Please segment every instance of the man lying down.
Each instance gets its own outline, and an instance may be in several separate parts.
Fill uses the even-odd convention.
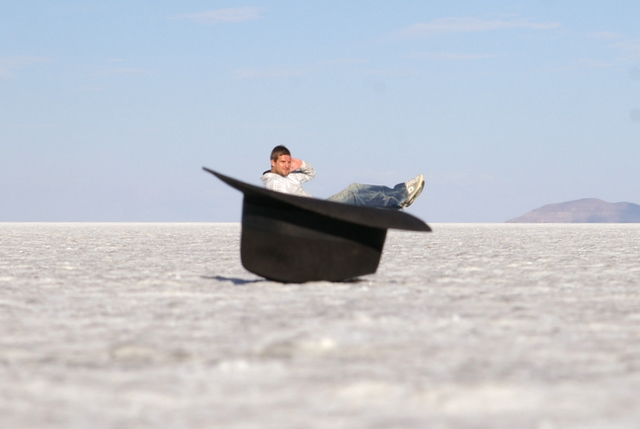
[[[391,188],[385,186],[354,183],[335,195],[331,196],[326,200],[337,202],[356,205],[400,210],[409,207],[421,193],[425,183],[421,174],[403,183],[400,183]],[[271,169],[265,172],[261,178],[266,188],[275,191],[299,196],[312,197],[302,188],[302,184],[314,178],[315,170],[311,165],[302,160],[291,157],[291,153],[285,146],[279,145],[272,150],[270,159]]]

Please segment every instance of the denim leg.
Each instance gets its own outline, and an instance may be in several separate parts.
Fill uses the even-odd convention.
[[[384,186],[360,184],[355,183],[350,185],[342,191],[328,198],[327,200],[337,202],[356,205],[374,207],[398,209],[402,207],[402,203],[406,201],[408,194],[405,184],[401,183],[392,188]]]

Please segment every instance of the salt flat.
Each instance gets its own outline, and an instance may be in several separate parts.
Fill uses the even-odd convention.
[[[239,224],[40,224],[0,223],[0,427],[5,428],[496,428],[640,428],[640,224],[531,225],[521,224],[433,224],[433,234],[390,231],[378,273],[347,283],[281,284],[264,280],[244,270],[239,261]]]

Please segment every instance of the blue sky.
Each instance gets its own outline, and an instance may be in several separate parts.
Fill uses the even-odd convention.
[[[201,170],[202,165],[259,186],[272,146],[283,144],[318,169],[317,177],[305,187],[316,197],[328,197],[352,182],[393,185],[422,173],[428,181],[423,195],[408,211],[429,222],[502,222],[546,204],[589,197],[640,203],[640,29],[638,0],[496,1],[247,1],[4,1],[0,18],[0,221],[240,221],[241,195]]]

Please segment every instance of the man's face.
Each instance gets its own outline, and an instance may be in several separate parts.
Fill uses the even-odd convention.
[[[291,155],[280,155],[276,161],[271,160],[271,172],[278,174],[285,177],[290,173],[291,163]]]

